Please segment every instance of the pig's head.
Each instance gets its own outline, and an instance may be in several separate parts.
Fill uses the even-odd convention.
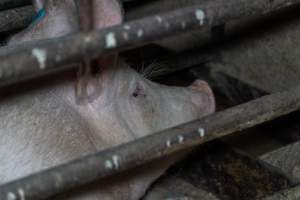
[[[206,82],[197,79],[190,87],[171,87],[155,83],[142,76],[129,67],[120,59],[114,68],[112,67],[102,74],[103,93],[100,98],[106,98],[106,102],[108,103],[113,101],[114,105],[118,112],[120,118],[119,120],[128,128],[127,132],[131,132],[138,137],[143,136],[199,118],[214,112],[215,108],[215,104],[213,94],[210,88]]]
[[[58,107],[62,106],[71,107],[88,125],[90,132],[78,130],[78,134],[84,132],[92,142],[96,149],[101,149],[122,143],[192,120],[196,119],[214,112],[215,108],[214,98],[210,87],[203,81],[197,80],[189,87],[169,87],[152,82],[141,75],[128,66],[122,59],[117,59],[115,55],[109,56],[102,56],[97,60],[101,70],[100,75],[93,78],[92,84],[100,85],[101,91],[100,96],[96,99],[88,104],[80,105],[76,104],[75,89],[76,77],[60,77],[59,84],[49,84],[49,99],[45,98],[45,104],[52,103],[53,98],[59,99],[59,103]],[[44,7],[45,13],[30,26],[27,29],[11,38],[10,44],[21,43],[25,41],[43,39],[57,37],[78,31],[78,10],[76,6],[75,0],[34,0],[36,10],[40,12]],[[130,177],[122,180],[123,183],[118,183],[110,191],[109,187],[102,189],[101,194],[99,199],[121,199],[138,199],[144,194],[147,187],[170,165],[171,161],[164,161],[164,164],[160,163],[156,166],[151,168],[152,171],[145,173],[142,170],[138,175],[135,171],[135,177]],[[98,29],[122,23],[122,10],[119,4],[116,0],[94,0],[94,27]],[[68,151],[68,143],[72,144],[76,133],[70,137],[65,130],[59,130],[62,136],[68,140],[63,148],[51,144],[51,148],[56,148],[56,151]],[[68,117],[72,116],[65,112],[64,117]],[[47,129],[47,124],[40,124]],[[48,146],[45,144],[41,144],[42,148]],[[105,192],[109,198],[105,198]],[[46,153],[50,149],[45,149]],[[118,193],[122,190],[122,194]]]
[[[100,57],[99,63],[103,64],[101,77],[103,86],[103,93],[100,98],[107,99],[107,102],[114,102],[115,109],[118,109],[119,122],[128,129],[127,131],[132,133],[137,137],[143,136],[164,129],[195,119],[200,118],[215,111],[215,104],[213,94],[210,88],[206,82],[197,79],[190,87],[171,87],[158,84],[150,81],[132,69],[121,59],[114,61],[111,56],[105,59]],[[96,9],[94,22],[96,28],[101,29],[101,28],[122,23],[122,11],[118,5],[117,1],[99,1],[95,1]]]
[[[116,144],[133,139],[132,136],[137,137],[142,136],[186,122],[191,120],[196,119],[211,113],[215,111],[215,104],[213,94],[207,83],[203,81],[197,80],[189,87],[170,87],[154,83],[144,77],[129,67],[120,59],[116,60],[116,55],[98,58],[101,71],[100,81],[90,81],[95,84],[101,84],[102,91],[100,97],[96,100],[88,105],[73,105],[81,112],[99,133],[109,127],[109,132],[113,131],[122,133],[119,140],[108,139],[108,145]],[[74,0],[35,0],[35,6],[38,11],[44,7],[46,16],[36,22],[20,35],[15,36],[12,41],[34,40],[36,39],[56,37],[65,34],[71,33],[78,30],[78,11]],[[122,23],[122,10],[118,1],[112,0],[94,0],[94,27],[98,29]],[[66,98],[70,103],[75,102],[74,97],[74,93],[69,93]],[[65,91],[60,95],[66,95]],[[103,135],[100,137],[105,140]]]
[[[109,127],[116,127],[115,131],[123,135],[119,140],[107,142],[111,145],[112,143],[117,144],[126,141],[153,133],[185,122],[199,118],[211,113],[215,111],[215,104],[213,94],[210,88],[206,82],[197,79],[190,87],[171,87],[158,84],[147,79],[132,69],[121,59],[116,60],[115,56],[107,56],[99,59],[99,65],[102,70],[100,80],[95,84],[102,84],[102,94],[95,102],[91,103],[89,107],[94,106],[93,112],[98,112],[92,116],[99,115],[99,111],[103,112],[107,108],[114,107],[114,113],[110,113],[109,116],[114,116],[114,120],[110,122],[105,122],[106,126],[110,123]],[[122,23],[122,11],[117,1],[101,1],[99,0],[94,2],[95,9],[94,18],[95,27],[98,29]],[[98,122],[96,120],[93,124],[97,124],[101,128],[96,131],[98,132],[106,128]],[[91,119],[91,114],[86,115],[90,122],[96,119]],[[101,113],[99,119],[105,118]],[[101,133],[102,136],[106,133]],[[105,114],[109,113],[108,110]]]

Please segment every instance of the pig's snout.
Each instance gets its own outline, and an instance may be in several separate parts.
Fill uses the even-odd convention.
[[[189,87],[189,88],[197,91],[201,94],[204,94],[206,97],[204,101],[206,102],[203,102],[203,98],[197,98],[200,96],[193,96],[192,99],[193,104],[194,104],[198,107],[203,107],[203,105],[205,105],[207,113],[209,114],[215,112],[216,109],[215,98],[212,90],[208,83],[202,80],[196,79]]]

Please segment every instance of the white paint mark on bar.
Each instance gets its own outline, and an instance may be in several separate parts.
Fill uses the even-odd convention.
[[[110,160],[106,160],[105,163],[105,168],[109,169],[113,169],[113,164]]]
[[[119,169],[119,160],[120,160],[119,156],[115,155],[113,155],[112,158],[113,163],[115,167],[115,169]]]
[[[205,130],[203,128],[199,128],[198,131],[199,134],[201,138],[205,136]]]
[[[184,141],[184,137],[181,135],[179,135],[178,137],[178,141],[181,145]]]
[[[169,149],[172,145],[170,140],[169,140],[166,141],[166,145]]]
[[[197,9],[195,13],[196,17],[200,22],[200,25],[203,25],[204,24],[205,16],[205,12],[204,14],[203,10],[199,9]]]
[[[10,192],[7,194],[7,200],[17,200],[17,197],[14,193]]]
[[[32,54],[37,60],[39,64],[40,69],[43,70],[46,68],[46,64],[47,54],[46,50],[36,48],[32,50]]]
[[[55,185],[58,189],[60,187],[63,181],[63,180],[62,176],[58,173],[55,173],[54,175],[55,179]]]
[[[162,23],[163,19],[159,16],[155,16],[156,21],[159,21],[157,22]]]
[[[23,189],[19,188],[18,191],[18,195],[19,193],[20,200],[25,200],[25,193]]]
[[[169,30],[170,25],[167,21],[165,24],[167,30],[168,28]]]
[[[182,21],[184,22],[181,22],[181,26],[183,30],[184,29],[186,28],[186,22]]]
[[[129,34],[126,32],[124,32],[123,35],[124,39],[127,40],[129,39]]]
[[[106,48],[113,48],[117,46],[117,42],[115,36],[115,34],[111,32],[107,34],[105,38],[106,44]]]
[[[139,29],[137,33],[138,38],[139,37],[142,37],[144,33],[142,29]]]
[[[122,27],[126,30],[130,30],[132,28],[128,25],[125,25]]]
[[[60,62],[61,60],[61,56],[60,55],[56,55],[55,58],[56,62]]]
[[[92,40],[93,39],[89,36],[85,36],[84,39],[85,44],[86,43],[90,43]]]

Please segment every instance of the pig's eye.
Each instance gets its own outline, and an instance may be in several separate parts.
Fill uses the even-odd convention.
[[[132,93],[132,97],[137,98],[142,98],[140,97],[145,98],[146,96],[146,94],[144,88],[139,84],[137,84],[133,92]]]

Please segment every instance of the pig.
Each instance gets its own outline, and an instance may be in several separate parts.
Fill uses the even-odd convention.
[[[115,55],[101,56],[98,60],[102,70],[97,82],[101,87],[101,92],[98,98],[86,104],[77,104],[75,93],[76,76],[72,73],[65,73],[34,82],[36,85],[24,84],[18,93],[11,91],[0,98],[0,161],[0,184],[17,179],[47,168],[70,161],[79,157],[136,139],[207,115],[215,111],[215,102],[213,93],[208,84],[201,80],[197,80],[188,87],[171,87],[158,84],[147,79],[132,69],[120,58]],[[96,183],[92,186],[56,199],[111,200],[117,199],[132,200],[140,199],[144,195],[151,184],[177,159],[176,158],[166,158],[159,162],[155,162],[134,170],[134,171]],[[28,41],[52,38],[70,34],[78,31],[78,13],[74,0],[51,0],[45,1],[35,0],[34,4],[37,11],[44,9],[45,13],[34,21],[28,28],[12,37],[9,41],[9,45],[21,44]],[[94,0],[94,18],[95,28],[99,29],[122,23],[123,18],[121,5],[116,0]],[[23,191],[18,191],[20,196]]]

